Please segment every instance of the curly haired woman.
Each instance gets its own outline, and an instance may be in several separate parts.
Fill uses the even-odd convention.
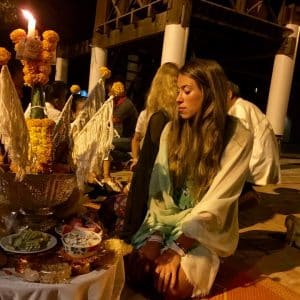
[[[161,133],[167,122],[174,118],[176,110],[175,101],[177,94],[177,88],[178,66],[169,62],[162,65],[157,71],[152,81],[148,95],[146,104],[144,124],[141,125],[141,132],[137,133],[137,128],[132,142],[132,146],[139,137],[141,140],[144,135],[143,144],[135,168],[128,195],[126,205],[125,218],[123,228],[123,237],[129,239],[137,230],[140,226],[145,216],[147,209],[148,194],[150,178],[154,163],[158,150]],[[137,157],[137,151],[132,148],[133,158]]]

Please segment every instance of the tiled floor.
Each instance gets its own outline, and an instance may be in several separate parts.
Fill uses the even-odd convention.
[[[284,223],[287,215],[292,214],[300,217],[300,156],[283,156],[281,160],[282,179],[280,184],[256,188],[261,197],[261,202],[259,206],[247,210],[240,213],[240,240],[238,248],[234,256],[227,259],[227,263],[233,268],[238,271],[246,271],[256,278],[268,277],[292,290],[298,294],[300,300],[300,249],[290,246],[285,243],[285,239],[286,229]],[[145,298],[141,295],[137,294],[125,287],[121,300],[144,300]]]

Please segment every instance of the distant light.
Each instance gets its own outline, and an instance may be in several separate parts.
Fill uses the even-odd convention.
[[[88,93],[87,94],[87,90],[82,90],[81,89],[80,94],[82,97],[87,97]]]
[[[258,93],[258,89],[257,86],[254,90],[255,93]]]

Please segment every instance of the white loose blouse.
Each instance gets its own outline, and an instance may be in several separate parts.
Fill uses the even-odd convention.
[[[158,231],[164,234],[166,246],[182,234],[198,241],[199,245],[182,258],[181,265],[189,281],[194,287],[193,296],[203,296],[208,294],[213,283],[219,267],[219,256],[230,256],[237,248],[239,232],[238,219],[238,199],[248,174],[248,168],[252,150],[253,142],[252,134],[236,119],[231,121],[231,125],[228,129],[230,138],[223,152],[219,169],[209,188],[200,199],[196,199],[189,195],[194,205],[184,208],[174,202],[172,181],[169,174],[168,157],[168,135],[170,128],[170,123],[166,125],[161,135],[159,152],[152,173],[149,191],[149,208],[143,224],[133,238],[133,245],[138,248],[143,245],[151,234]],[[212,217],[207,219],[207,213]],[[189,186],[197,184],[194,182]]]
[[[249,176],[247,181],[257,185],[276,184],[280,182],[280,167],[278,145],[271,125],[266,116],[260,110],[257,106],[252,103],[241,98],[237,98],[233,106],[229,109],[228,114],[239,119],[242,123],[253,135],[254,140],[252,153],[249,165]]]

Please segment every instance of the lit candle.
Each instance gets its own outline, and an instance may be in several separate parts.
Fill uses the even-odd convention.
[[[22,10],[24,16],[28,21],[28,29],[27,36],[30,37],[34,38],[35,36],[35,29],[36,21],[30,12],[26,10]]]

